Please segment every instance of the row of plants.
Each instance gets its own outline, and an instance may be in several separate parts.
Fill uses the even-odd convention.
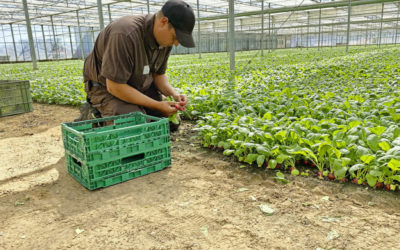
[[[326,53],[323,59],[315,60],[311,57],[304,57],[302,53],[290,56],[290,61],[295,60],[297,64],[285,63],[288,58],[282,58],[281,63],[275,60],[274,65],[256,63],[248,65],[247,69],[236,73],[234,78],[229,78],[229,73],[222,71],[219,75],[225,74],[225,79],[213,78],[200,80],[195,84],[188,84],[184,80],[180,82],[182,88],[186,88],[192,98],[186,116],[198,119],[198,129],[204,146],[223,151],[224,155],[232,155],[240,161],[262,167],[286,169],[295,175],[301,174],[296,166],[310,164],[317,169],[316,175],[321,178],[337,179],[343,181],[351,180],[355,183],[393,190],[398,189],[400,182],[400,90],[399,86],[400,74],[400,66],[397,59],[400,55],[400,51],[397,47],[378,51],[366,51],[338,56],[334,53]]]
[[[4,64],[0,64],[0,79],[15,80],[30,80],[31,90],[33,100],[44,103],[79,105],[85,101],[82,72],[83,64],[83,60],[69,60],[65,61],[38,62],[38,70],[32,70],[32,63]],[[182,87],[179,82],[192,84],[198,86],[205,91],[218,80],[229,78],[229,57],[228,53],[219,53],[215,54],[203,54],[201,59],[196,55],[170,56],[168,74],[175,83]],[[305,57],[311,60],[323,60],[326,54],[338,56],[345,54],[344,50],[338,49],[334,49],[321,53],[315,50],[284,50],[272,52],[273,56],[260,57],[261,53],[258,51],[242,52],[237,53],[236,57],[236,61],[238,69],[238,76],[243,68],[247,69],[250,61],[252,66],[257,65],[284,65],[302,62]],[[369,49],[360,48],[362,49],[353,49],[352,53]],[[202,84],[196,84],[208,81],[208,84],[202,88]],[[194,94],[189,91],[186,94]]]

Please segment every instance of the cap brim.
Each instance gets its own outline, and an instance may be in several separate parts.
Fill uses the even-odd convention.
[[[179,43],[183,46],[188,48],[192,48],[195,47],[195,43],[193,38],[192,35],[181,31],[177,29],[175,29],[177,39]]]

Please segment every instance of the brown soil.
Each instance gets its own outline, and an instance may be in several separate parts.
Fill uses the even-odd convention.
[[[185,122],[179,132],[172,135],[172,167],[161,171],[106,188],[89,192],[67,173],[59,123],[73,120],[78,114],[77,108],[34,104],[34,112],[0,119],[0,192],[0,249],[7,249],[233,249],[367,249],[397,249],[400,243],[398,233],[400,229],[400,207],[399,194],[346,184],[318,180],[313,178],[287,176],[291,183],[284,185],[274,181],[275,172],[256,169],[241,169],[237,163],[219,153],[201,148],[193,137],[192,124]],[[269,216],[261,212],[260,207],[264,203],[275,210],[275,214]]]
[[[12,137],[17,137],[28,136],[36,134],[47,130],[54,127],[59,127],[60,123],[64,122],[68,122],[72,121],[78,116],[79,112],[78,108],[66,106],[53,105],[45,104],[41,104],[33,103],[33,112],[26,113],[18,115],[4,117],[0,119],[0,139]]]

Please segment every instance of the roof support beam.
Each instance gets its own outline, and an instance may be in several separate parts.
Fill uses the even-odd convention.
[[[333,2],[316,4],[290,7],[275,8],[264,10],[263,13],[265,14],[269,14],[289,12],[303,11],[315,9],[320,9],[342,7],[348,7],[348,2],[341,1],[343,2]],[[360,1],[355,1],[350,4],[353,6],[358,6],[362,5],[371,4],[391,2],[396,2],[400,0],[358,0]],[[235,14],[235,17],[240,17],[256,15],[261,15],[263,11],[253,11],[251,12],[244,12]],[[202,21],[211,20],[227,19],[229,15],[225,14],[224,15],[220,15],[200,18]]]

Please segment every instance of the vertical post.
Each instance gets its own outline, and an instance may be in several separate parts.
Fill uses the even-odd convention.
[[[380,23],[379,38],[378,46],[379,48],[381,47],[382,33],[383,22],[384,8],[384,1],[382,4],[381,18]]]
[[[227,25],[226,40],[226,50],[228,53],[229,55],[229,45],[230,47],[229,42],[229,16],[227,19]]]
[[[230,70],[233,72],[235,69],[235,38],[234,15],[234,0],[229,0],[229,26],[230,34],[229,38],[230,50]]]
[[[112,21],[111,11],[110,8],[110,4],[107,5],[108,9],[109,21],[110,24]]]
[[[216,48],[216,52],[219,52],[220,48],[220,44],[219,41],[220,41],[219,37],[219,33],[216,33],[216,44],[215,42]]]
[[[333,36],[334,38],[334,22],[332,19],[332,27],[331,42],[331,49],[333,46],[334,40]]]
[[[211,36],[208,36],[207,43],[207,49],[208,47],[207,51],[210,52],[211,52]]]
[[[277,49],[277,43],[278,45],[277,38],[277,32],[275,28],[274,16],[271,16],[271,22],[273,34],[274,36],[273,41],[273,45],[272,49],[275,49],[273,50]]]
[[[103,11],[102,8],[102,0],[97,0],[98,13],[99,21],[99,25],[101,31],[104,27]]]
[[[367,24],[366,28],[365,41],[365,48],[367,46],[368,36],[368,22],[365,24]]]
[[[301,27],[300,30],[300,49],[304,48],[303,47],[303,27]]]
[[[84,59],[84,51],[82,39],[80,24],[79,19],[79,10],[76,10],[77,19],[78,29],[79,36],[80,42],[81,58]]]
[[[54,41],[54,47],[56,51],[56,58],[57,60],[59,55],[58,52],[58,47],[56,38],[54,26],[53,21],[53,16],[50,16],[52,28],[53,37]]]
[[[69,37],[70,41],[71,56],[71,58],[73,58],[73,50],[72,39],[70,26],[68,26]]]
[[[348,0],[348,13],[347,24],[347,28],[346,45],[346,52],[348,52],[349,43],[350,39],[350,23],[351,7],[351,0]]]
[[[66,42],[66,38],[65,40],[64,34],[65,28],[64,28],[65,26],[63,22],[64,21],[60,21],[62,22],[61,28],[62,30],[62,40],[64,48],[63,47],[65,57],[62,59],[67,59],[68,57],[67,58],[67,53],[66,46],[67,48]]]
[[[262,58],[264,55],[264,51],[263,53],[264,47],[263,45],[264,41],[264,0],[262,0],[261,3],[262,12],[261,21],[261,47],[260,45],[261,49],[261,54]]]
[[[284,39],[284,48],[287,48],[287,37],[285,34]]]
[[[92,41],[94,44],[95,41],[94,28],[95,27],[90,27],[92,36]]]
[[[39,43],[37,39],[36,30],[34,25],[33,28],[33,33],[35,36],[36,48],[37,54],[37,58],[40,62],[40,53],[39,48],[40,50],[39,45]]]
[[[22,41],[22,37],[20,27],[20,25],[16,26],[18,27],[18,30],[20,41],[21,46],[22,50],[22,57],[23,61],[26,61],[24,50],[24,46]]]
[[[307,12],[307,28],[306,43],[307,51],[310,46],[310,35],[309,31],[310,21],[310,12]]]
[[[198,24],[197,22],[198,29],[197,36],[198,34],[197,44],[199,57],[201,60],[201,41],[200,20],[200,15],[199,4],[199,0],[197,0],[197,18]]]
[[[2,26],[1,24],[3,36],[4,41],[4,45],[6,53],[6,55],[8,59],[8,61],[10,61],[10,57],[9,57],[7,49],[7,45],[5,35],[3,24]]]
[[[10,24],[11,36],[12,36],[13,44],[14,51],[15,57],[15,61],[18,61],[18,59],[16,47],[14,35],[12,24]]]
[[[213,52],[216,52],[217,51],[218,37],[218,33],[216,33],[215,26],[215,21],[213,24],[213,34],[214,32],[213,37]]]
[[[44,45],[45,52],[45,56],[46,60],[48,60],[48,56],[47,51],[46,42],[45,38],[43,25],[41,25],[42,37]]]
[[[271,14],[269,11],[269,22],[268,20],[269,29],[268,27],[269,31],[268,44],[269,54],[271,51]],[[271,3],[268,4],[268,8],[270,11],[271,5]]]
[[[147,0],[147,11],[149,15],[150,13],[150,5],[149,0]]]
[[[321,51],[324,46],[325,40],[326,38],[324,36],[324,32],[322,28],[321,26],[322,31],[321,34],[321,45],[320,43]]]
[[[250,39],[250,33],[247,33],[247,37],[246,50],[250,50],[250,41],[251,37]]]
[[[243,32],[243,27],[242,22],[243,24],[243,19],[239,19],[240,27],[240,31],[237,35],[236,39],[237,39],[240,41],[239,47],[239,51],[242,51],[243,49],[243,37],[244,39]],[[239,37],[240,37],[239,39],[237,38]]]
[[[33,39],[32,33],[30,19],[27,4],[27,0],[22,0],[23,4],[24,11],[25,15],[25,19],[27,28],[29,42],[31,58],[33,63],[33,69],[36,70],[37,68],[36,56],[34,48]]]
[[[319,25],[318,40],[318,51],[319,51],[321,46],[320,42],[321,30],[321,13],[322,9],[319,9]]]
[[[397,44],[398,30],[398,22],[399,18],[400,4],[396,7],[398,7],[397,18],[396,25],[395,40],[395,46]]]

